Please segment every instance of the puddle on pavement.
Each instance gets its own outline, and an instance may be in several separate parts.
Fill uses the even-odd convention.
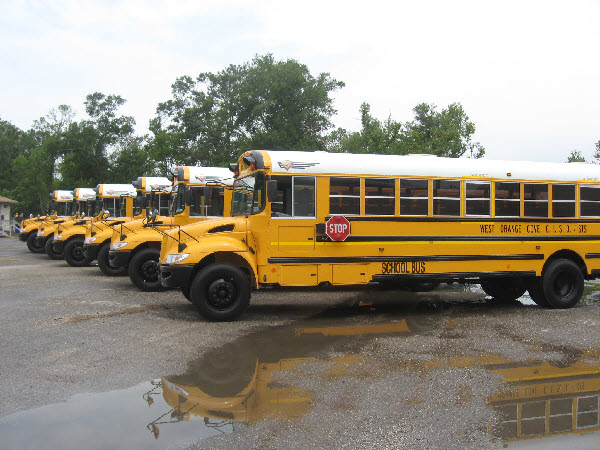
[[[0,419],[0,435],[6,448],[161,448],[186,445],[213,436],[233,432],[267,419],[297,420],[310,412],[315,401],[314,393],[278,379],[278,372],[292,369],[306,361],[323,361],[329,378],[348,376],[348,367],[366,360],[359,350],[372,339],[382,336],[400,338],[450,328],[452,302],[442,301],[431,295],[416,303],[410,310],[399,314],[397,307],[363,300],[327,310],[312,318],[289,325],[272,327],[251,333],[204,354],[196,360],[189,362],[187,371],[179,375],[171,375],[124,390],[95,394],[76,395],[68,401],[14,414]],[[600,400],[600,349],[551,362],[541,360],[509,361],[498,355],[476,356],[415,361],[415,370],[438,370],[477,367],[496,375],[503,381],[502,388],[488,397],[485,401],[494,414],[495,421],[487,425],[489,433],[507,446],[572,446],[572,437],[579,437],[578,444],[598,440]]]

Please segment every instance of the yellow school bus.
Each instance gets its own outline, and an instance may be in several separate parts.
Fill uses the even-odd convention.
[[[354,285],[375,282],[437,281],[481,284],[486,293],[503,300],[516,299],[527,290],[537,304],[561,309],[575,305],[582,295],[584,280],[597,277],[600,272],[600,171],[599,165],[443,158],[430,155],[362,155],[263,150],[245,152],[233,168],[236,174],[230,218],[184,227],[179,234],[163,239],[160,261],[163,285],[190,289],[190,298],[204,316],[213,320],[229,320],[241,314],[249,304],[250,288],[287,286]]]
[[[228,168],[181,166],[176,168],[168,175],[173,184],[171,209],[157,207],[157,214],[150,219],[146,218],[122,224],[113,230],[109,255],[109,262],[112,268],[126,268],[133,284],[143,291],[155,291],[161,289],[158,262],[161,244],[164,232],[181,227],[187,224],[230,215],[232,175]],[[138,179],[139,184],[143,180]]]

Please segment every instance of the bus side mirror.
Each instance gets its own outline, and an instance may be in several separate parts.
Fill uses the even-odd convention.
[[[193,195],[192,191],[189,189],[184,192],[184,200],[186,205],[190,205],[192,203]]]
[[[102,210],[102,217],[101,215],[102,220],[106,219],[111,216],[110,215],[110,214],[108,210],[104,210],[103,212]]]
[[[269,202],[273,202],[277,201],[277,180],[269,180],[267,183],[267,198]]]

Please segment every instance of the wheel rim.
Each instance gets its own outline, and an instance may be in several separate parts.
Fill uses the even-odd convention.
[[[144,281],[149,282],[156,281],[158,278],[158,274],[159,266],[157,261],[152,260],[148,260],[143,263],[140,268],[141,273],[144,279]]]
[[[224,310],[229,308],[235,303],[237,295],[237,290],[232,278],[219,278],[210,283],[207,290],[207,301],[210,306],[218,310]]]
[[[572,276],[567,272],[562,271],[556,276],[553,285],[554,294],[561,298],[566,298],[571,295],[575,288],[575,284]]]
[[[83,253],[83,249],[82,246],[75,246],[72,250],[71,255],[72,253],[72,258],[77,261],[81,261],[84,257]]]

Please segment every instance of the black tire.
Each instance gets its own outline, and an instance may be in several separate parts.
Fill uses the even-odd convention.
[[[541,281],[541,277],[534,277],[529,279],[526,284],[529,295],[532,300],[538,305],[543,307],[547,307],[549,306],[548,302],[545,297],[542,288]]]
[[[83,251],[84,239],[80,238],[73,238],[67,242],[64,248],[64,258],[69,265],[73,267],[86,267],[90,265],[94,258],[89,258],[85,256]]]
[[[567,259],[557,259],[549,263],[549,264],[544,270],[541,283],[544,296],[550,306],[554,308],[569,308],[578,303],[583,293],[584,287],[584,277],[582,271],[576,263]]]
[[[146,248],[136,253],[131,259],[128,266],[128,270],[129,276],[133,284],[143,291],[158,291],[163,290],[160,277],[159,265],[158,263],[160,254],[160,250],[152,248]]]
[[[523,280],[519,278],[499,278],[495,279],[489,279],[481,281],[481,287],[486,294],[498,301],[507,303],[515,301],[525,293],[527,289]]]
[[[44,246],[38,245],[36,245],[37,234],[37,230],[33,230],[29,235],[27,239],[27,246],[30,252],[35,253],[43,253],[45,249],[44,250]]]
[[[53,246],[53,234],[46,239],[44,249],[45,247],[45,252],[48,256],[49,257],[54,260],[59,260],[64,258],[63,253],[59,253],[54,251]]]
[[[196,274],[191,285],[191,301],[198,309],[201,315],[210,321],[229,321],[235,319],[247,309],[250,301],[250,284],[247,274],[239,268],[230,264],[219,263],[207,266]]]
[[[97,258],[98,266],[102,272],[106,275],[111,276],[123,276],[127,274],[127,266],[115,268],[109,265],[109,259],[110,241],[101,246],[98,252]]]

